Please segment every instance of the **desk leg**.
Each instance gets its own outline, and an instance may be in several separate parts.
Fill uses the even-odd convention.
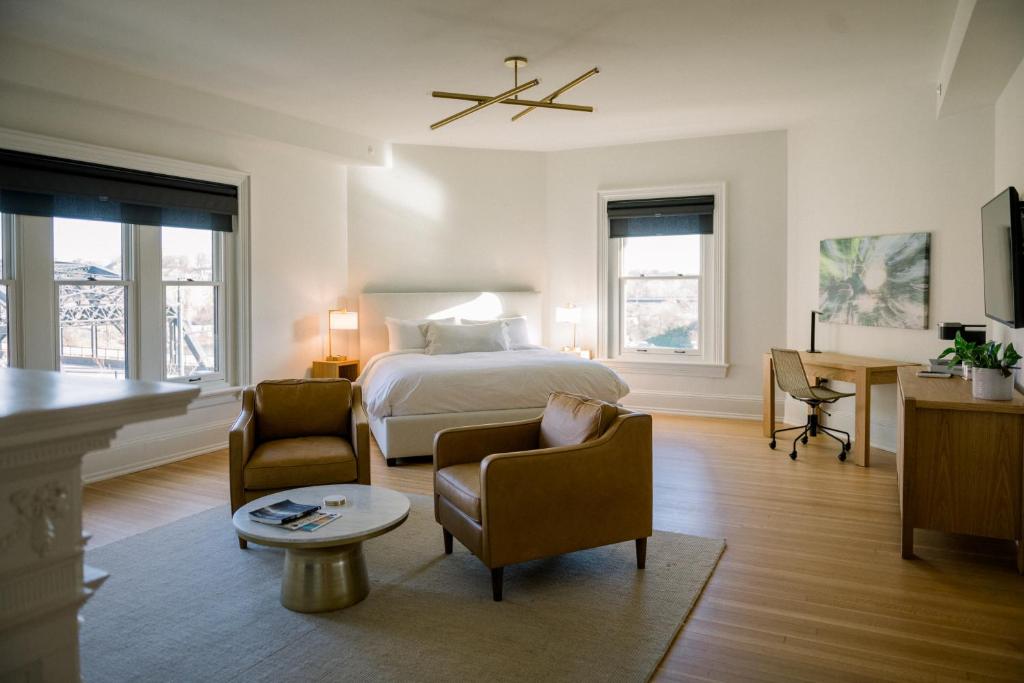
[[[855,411],[855,433],[852,451],[852,460],[855,464],[866,467],[870,466],[870,433],[871,411],[871,388],[869,370],[865,368],[861,368],[856,371],[855,389],[856,395],[855,400],[856,404]]]
[[[763,436],[770,437],[775,426],[775,381],[773,363],[770,355],[765,355],[763,359],[763,384],[762,388],[763,406],[763,417],[762,422],[763,432]]]
[[[1017,570],[1019,574],[1024,575],[1024,539],[1018,539],[1016,542],[1016,558]]]

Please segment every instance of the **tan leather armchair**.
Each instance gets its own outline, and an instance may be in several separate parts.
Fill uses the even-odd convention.
[[[266,381],[243,390],[241,412],[229,432],[229,476],[232,513],[247,502],[277,491],[306,486],[346,483],[370,484],[370,454],[368,422],[362,406],[360,386],[345,379],[294,379]],[[246,540],[239,538],[240,548],[246,548]]]
[[[543,417],[519,422],[447,429],[436,434],[434,449],[435,517],[442,527],[446,555],[451,553],[453,536],[491,569],[493,599],[502,600],[503,567],[516,563],[634,539],[638,568],[645,568],[646,540],[652,533],[652,417],[602,403],[601,425],[590,434],[578,433],[562,439],[550,439],[543,424],[552,419],[554,394]],[[558,441],[581,441],[573,445],[551,445]]]

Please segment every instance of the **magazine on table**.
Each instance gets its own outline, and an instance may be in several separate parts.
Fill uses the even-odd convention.
[[[319,510],[319,505],[295,503],[289,500],[285,500],[250,511],[249,516],[251,520],[265,524],[278,526],[290,524]]]
[[[334,512],[318,512],[302,518],[286,525],[287,528],[293,530],[299,530],[307,532],[313,532],[340,517],[342,513]]]

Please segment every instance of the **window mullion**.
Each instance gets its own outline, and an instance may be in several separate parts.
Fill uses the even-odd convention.
[[[160,247],[160,228],[152,226],[135,226],[136,239],[134,264],[136,272],[137,338],[139,378],[157,381],[163,379],[164,320],[163,311],[162,270]]]
[[[21,367],[42,370],[55,370],[59,368],[58,348],[57,341],[59,333],[57,314],[57,300],[53,264],[53,221],[50,217],[17,216],[17,228],[16,263],[18,268],[19,310],[18,338],[21,343]]]

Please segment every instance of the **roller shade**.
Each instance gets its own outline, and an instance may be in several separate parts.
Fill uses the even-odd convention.
[[[607,209],[611,238],[678,235],[713,234],[714,195],[701,196],[613,201],[608,202]]]
[[[0,149],[0,211],[13,214],[111,221],[136,224],[205,229],[230,232],[238,209],[237,187],[229,185]]]

